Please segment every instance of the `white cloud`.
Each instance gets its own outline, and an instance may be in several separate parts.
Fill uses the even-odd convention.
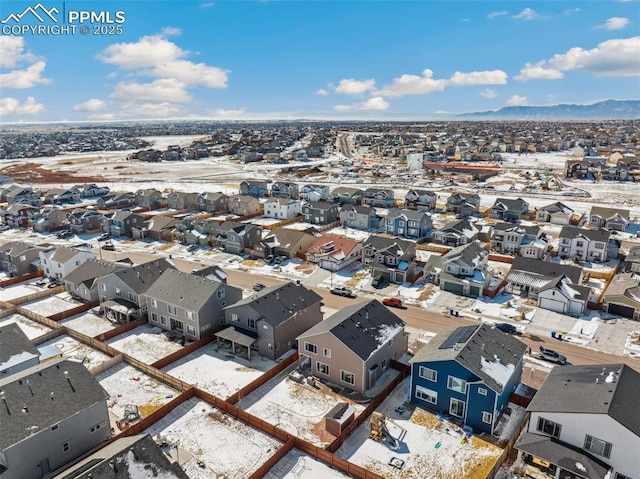
[[[501,16],[505,16],[509,14],[509,12],[505,10],[500,11],[490,12],[487,16],[488,19],[493,19]]]
[[[390,105],[381,96],[377,96],[371,98],[364,102],[360,103],[356,103],[348,105],[338,105],[334,106],[334,110],[342,112],[357,111],[384,111],[388,109]]]
[[[111,45],[98,54],[98,58],[106,63],[116,65],[122,69],[129,70],[152,67],[186,57],[188,53],[180,48],[174,43],[167,40],[160,35],[142,37],[137,42],[127,43],[118,43]]]
[[[214,115],[218,117],[231,118],[241,116],[247,112],[247,108],[231,109],[226,109],[218,108],[214,110]]]
[[[36,115],[43,112],[45,109],[43,104],[37,102],[34,97],[28,97],[22,104],[15,98],[7,97],[5,98],[0,98],[0,116],[17,115]]]
[[[352,79],[344,79],[340,80],[339,85],[334,89],[335,93],[351,95],[360,95],[375,89],[375,79],[369,79],[361,81],[357,80],[350,78]]]
[[[48,84],[50,80],[41,76],[45,68],[46,64],[44,61],[39,61],[22,70],[16,70],[0,75],[0,88],[11,89],[25,89],[30,88],[38,84]]]
[[[420,76],[408,74],[404,74],[393,80],[392,84],[386,85],[379,90],[375,92],[376,96],[401,97],[407,95],[413,95],[424,94],[444,90],[446,86],[447,81],[443,79],[433,79],[433,71],[429,69],[425,69]]]
[[[504,71],[498,70],[491,71],[477,71],[465,73],[456,71],[453,76],[449,79],[448,84],[455,86],[487,85],[506,84],[507,82],[507,75]]]
[[[321,96],[325,96],[329,95],[329,93],[326,89],[322,89],[322,88],[318,90],[317,89],[316,94]]]
[[[480,93],[480,95],[486,98],[495,98],[497,95],[496,91],[493,89],[487,88]]]
[[[524,67],[520,70],[520,74],[513,77],[517,80],[524,81],[544,79],[561,79],[564,75],[561,71],[548,67],[547,62],[541,61],[535,64],[527,62]]]
[[[15,36],[5,35],[0,36],[0,67],[12,68],[16,67],[18,63],[24,60],[28,62],[32,62],[36,60],[36,57],[30,52],[23,52],[24,48],[24,38]]]
[[[116,119],[116,117],[115,113],[94,113],[89,115],[88,115],[87,119],[89,120],[104,121],[108,121]]]
[[[81,103],[77,104],[73,106],[73,110],[78,111],[96,112],[101,110],[106,107],[106,102],[100,99],[93,98]]]
[[[191,101],[191,97],[185,88],[185,84],[173,79],[159,79],[150,83],[122,82],[117,85],[111,96],[114,98],[125,101],[143,101],[177,103],[186,103]]]
[[[169,78],[177,80],[189,85],[202,85],[213,88],[227,88],[228,71],[215,67],[208,66],[203,63],[195,63],[184,60],[178,60],[157,65],[151,72],[151,76],[162,78]]]
[[[177,105],[167,102],[160,102],[158,103],[150,102],[148,103],[126,103],[122,105],[122,112],[121,116],[132,118],[146,118],[150,117],[161,118],[168,118],[173,117],[181,113],[182,109]]]
[[[539,18],[539,16],[533,9],[529,8],[524,8],[520,13],[513,16],[514,19],[525,20],[530,21],[528,20],[533,20]]]
[[[180,28],[168,26],[164,27],[161,31],[162,35],[167,36],[177,36],[181,35],[182,31]]]
[[[514,95],[508,99],[506,103],[509,106],[524,106],[528,104],[528,101],[526,97],[521,96],[517,95]]]
[[[614,17],[607,19],[605,23],[596,27],[597,28],[604,29],[609,31],[618,30],[624,29],[630,22],[629,18],[621,17]]]

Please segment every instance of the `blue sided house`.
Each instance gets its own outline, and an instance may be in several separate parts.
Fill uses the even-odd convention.
[[[478,431],[493,434],[498,422],[508,403],[511,394],[520,382],[523,365],[523,356],[527,346],[512,336],[487,325],[476,325],[442,330],[411,358],[411,402],[431,412],[447,414]]]

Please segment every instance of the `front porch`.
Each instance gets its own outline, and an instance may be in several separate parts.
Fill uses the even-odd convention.
[[[251,351],[253,344],[258,340],[237,330],[232,326],[229,327],[214,334],[217,338],[219,347],[225,349],[230,349],[231,354],[247,358],[250,362],[251,358]],[[246,356],[243,355],[246,351]]]

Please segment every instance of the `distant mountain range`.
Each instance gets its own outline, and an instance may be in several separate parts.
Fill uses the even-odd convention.
[[[550,106],[515,106],[505,107],[499,110],[460,114],[455,118],[462,119],[482,119],[505,120],[596,120],[619,119],[640,119],[640,100],[608,100],[588,105],[562,104]]]

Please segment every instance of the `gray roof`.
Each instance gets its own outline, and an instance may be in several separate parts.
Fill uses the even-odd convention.
[[[164,272],[168,269],[173,267],[172,263],[162,258],[133,267],[120,270],[112,273],[118,277],[136,293],[141,294],[145,293]]]
[[[184,273],[172,268],[168,268],[161,275],[147,290],[145,294],[146,296],[179,306],[191,311],[199,311],[221,286],[229,288],[234,288],[223,283],[192,274]]]
[[[37,349],[32,343],[17,323],[13,322],[0,327],[0,371],[4,366],[8,366],[12,359],[25,353],[38,357],[39,353]]]
[[[76,256],[78,254],[82,252],[78,250],[73,248],[61,246],[56,248],[52,256],[51,255],[51,260],[56,262],[65,263]]]
[[[307,207],[311,209],[327,210],[333,208],[337,208],[340,206],[335,203],[332,203],[324,201],[320,201],[318,202],[310,202],[304,205],[303,207]]]
[[[578,284],[582,273],[582,268],[574,265],[556,263],[535,259],[516,256],[513,262],[507,277],[507,281],[513,281],[522,284],[526,284],[520,281],[514,281],[515,274],[522,273],[524,277],[537,278],[541,281],[546,282],[558,277],[565,276],[570,279],[573,284]],[[510,275],[512,279],[509,279]]]
[[[337,187],[331,191],[331,194],[335,196],[336,195],[349,195],[347,196],[361,195],[363,194],[363,190],[357,188],[349,187]]]
[[[303,286],[290,282],[283,285],[278,285],[266,288],[225,308],[227,310],[231,310],[237,307],[244,306],[249,306],[260,314],[266,322],[275,327],[292,317],[295,313],[306,309],[322,300],[321,296]]]
[[[121,269],[126,268],[123,264],[119,264],[111,262],[94,259],[90,259],[79,266],[66,276],[64,277],[64,281],[74,284],[79,284],[83,283],[90,287],[94,281],[98,278],[105,276]]]
[[[503,388],[502,375],[492,373],[494,369],[501,369],[513,365],[513,371],[517,370],[517,365],[521,362],[527,346],[519,340],[508,334],[483,324],[477,327],[465,342],[454,347],[441,347],[448,340],[461,332],[461,328],[451,328],[443,329],[410,359],[411,363],[454,360],[477,376],[489,387],[500,394]]]
[[[586,238],[591,241],[597,241],[607,243],[610,237],[610,232],[605,229],[591,230],[577,227],[563,226],[559,234],[559,238],[566,238],[571,239],[576,238],[582,236]]]
[[[445,224],[439,231],[446,232],[458,232],[466,236],[470,237],[476,234],[481,229],[474,223],[470,222],[466,219],[456,221]]]
[[[387,215],[387,219],[392,219],[397,217],[404,216],[407,220],[416,221],[420,222],[425,216],[429,217],[430,215],[423,211],[415,210],[402,209],[392,208]]]
[[[633,432],[636,436],[640,436],[640,416],[637,409],[637,402],[640,391],[640,373],[623,364],[599,364],[601,365],[567,366],[553,368],[551,372],[536,394],[528,407],[528,411],[541,412],[607,414],[623,426]]]
[[[494,225],[494,233],[499,232],[515,231],[521,234],[532,235],[536,235],[536,236],[540,233],[541,227],[538,225],[515,225],[511,223],[505,223],[501,222]]]
[[[521,198],[514,199],[508,198],[497,198],[492,208],[497,206],[501,204],[509,211],[520,211],[524,207],[527,202]]]
[[[29,437],[33,432],[40,431],[64,420],[100,402],[104,403],[106,416],[106,400],[108,395],[99,383],[82,363],[65,360],[52,360],[25,370],[0,381],[0,389],[6,402],[0,405],[0,422],[2,426],[2,434],[0,434],[0,450],[5,450],[10,446]]]
[[[578,300],[587,301],[591,293],[591,288],[589,287],[573,284],[569,279],[564,276],[559,276],[548,283],[540,289],[540,292],[553,288],[556,288],[569,297]]]
[[[408,240],[404,240],[399,238],[390,237],[375,235],[371,235],[364,243],[365,248],[369,246],[373,247],[375,251],[386,250],[392,249],[399,257],[410,251],[415,251],[415,243]]]
[[[348,204],[343,206],[342,206],[340,210],[341,211],[347,212],[348,211],[353,210],[358,214],[362,214],[369,215],[373,210],[375,213],[375,209],[371,206],[354,205]]]
[[[339,340],[363,360],[367,360],[371,354],[384,344],[405,326],[405,322],[377,300],[358,303],[340,310],[299,336],[298,339],[312,336],[329,331]]]
[[[475,241],[470,243],[456,247],[452,249],[442,256],[442,263],[456,260],[460,260],[465,264],[477,268],[483,260],[483,259],[487,257],[489,253],[480,247],[478,242]]]
[[[561,212],[566,215],[571,216],[574,210],[560,202],[556,202],[549,205],[547,205],[539,209],[546,211],[546,212],[551,214],[552,213]]]
[[[626,209],[610,208],[598,206],[592,206],[590,212],[589,216],[597,215],[605,219],[611,218],[617,215],[621,216],[622,218],[629,219],[630,210]]]

